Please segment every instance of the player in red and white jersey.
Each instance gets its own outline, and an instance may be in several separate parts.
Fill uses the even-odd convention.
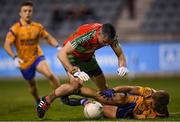
[[[97,23],[89,23],[91,24],[86,24],[82,25],[72,34],[67,38],[64,42],[63,48],[61,50],[58,55],[59,60],[61,61],[68,74],[74,88],[75,89],[77,89],[82,82],[91,79],[96,85],[99,89],[99,90],[103,90],[107,89],[107,85],[106,82],[105,77],[95,58],[94,54],[96,50],[105,46],[110,46],[116,55],[118,59],[118,63],[119,67],[117,71],[119,76],[125,76],[128,72],[126,61],[124,54],[118,42],[118,41],[115,28],[110,24],[109,23],[105,24]],[[79,83],[78,81],[74,83],[75,77],[79,77],[80,81]]]
[[[122,77],[123,76],[125,76],[128,72],[126,61],[124,54],[118,42],[118,41],[115,28],[110,24],[90,23],[92,24],[86,24],[79,27],[74,33],[69,36],[67,40],[64,41],[64,44],[61,50],[59,51],[58,56],[59,59],[62,63],[68,74],[70,81],[69,83],[63,84],[52,93],[53,95],[51,96],[57,96],[61,97],[63,102],[66,104],[71,105],[69,104],[74,105],[79,104],[79,100],[72,102],[72,99],[69,101],[68,95],[77,91],[82,86],[83,82],[89,80],[91,77],[91,79],[96,85],[99,89],[100,91],[104,90],[108,88],[106,82],[105,77],[95,58],[94,54],[96,50],[105,46],[110,46],[116,55],[117,56],[119,68],[118,69],[118,75]],[[46,101],[45,103],[46,99],[44,96],[37,108],[37,112],[39,117],[41,118],[44,116],[46,109],[47,111]],[[47,102],[48,100],[50,98],[47,98]]]

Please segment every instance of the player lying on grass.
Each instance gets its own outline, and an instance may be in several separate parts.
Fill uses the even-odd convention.
[[[91,97],[95,99],[103,104],[104,116],[110,118],[130,118],[143,119],[150,118],[163,117],[167,117],[169,116],[167,106],[169,102],[169,94],[166,92],[161,90],[159,91],[146,87],[134,86],[118,86],[112,89],[108,89],[101,92],[98,92],[97,90],[87,87],[81,87],[78,92],[78,94],[83,95],[81,96]],[[37,108],[37,113],[40,118],[43,118],[46,112],[50,105],[56,98],[62,96],[62,92],[61,94],[57,88],[54,92],[49,95],[42,98],[40,103],[38,107]],[[85,104],[86,99],[82,99],[80,102],[83,104]]]
[[[80,26],[64,41],[63,46],[61,50],[58,54],[58,58],[61,62],[66,70],[70,80],[70,84],[74,87],[74,91],[76,89],[79,84],[75,80],[77,77],[83,81],[86,81],[90,79],[95,83],[99,90],[104,90],[108,88],[108,86],[103,72],[101,68],[96,60],[95,52],[99,49],[108,46],[111,48],[116,55],[118,60],[118,64],[119,68],[117,70],[119,76],[122,77],[129,73],[128,72],[128,71],[126,63],[126,59],[123,51],[120,44],[119,44],[117,36],[115,27],[111,24],[109,23],[104,24],[100,23],[87,23],[89,24],[84,24]],[[62,100],[65,104],[69,104],[67,103],[66,102],[67,96],[63,96]],[[68,90],[64,90],[64,92],[68,92]]]
[[[85,87],[80,88],[80,92],[83,96],[92,97],[103,104],[103,108],[104,116],[108,118],[114,118],[112,119],[119,118],[127,118],[144,119],[151,118],[164,117],[168,117],[169,115],[168,109],[167,106],[169,103],[169,95],[166,91],[162,90],[157,91],[151,88],[146,87],[134,86],[118,86],[114,88],[102,91],[103,92],[98,92],[93,89]],[[80,101],[82,105],[84,105],[89,102],[88,101],[87,99],[83,99]]]

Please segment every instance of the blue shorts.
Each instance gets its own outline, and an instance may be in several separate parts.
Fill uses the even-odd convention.
[[[116,112],[116,118],[133,118],[133,111],[136,105],[137,104],[133,102],[131,103],[126,104],[128,105],[122,106],[118,106],[118,108]]]
[[[27,80],[31,80],[35,77],[36,69],[37,65],[43,60],[45,60],[45,57],[43,56],[39,56],[34,62],[31,66],[26,69],[21,70],[21,72],[23,76],[24,79]]]

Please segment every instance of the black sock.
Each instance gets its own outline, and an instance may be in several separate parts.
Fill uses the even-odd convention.
[[[69,96],[62,96],[61,99],[62,102],[67,105],[73,106],[77,106],[81,105],[81,102],[79,102],[83,99],[81,98],[69,98]]]

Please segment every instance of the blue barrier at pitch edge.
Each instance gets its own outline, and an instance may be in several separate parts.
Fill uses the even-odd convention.
[[[176,42],[172,43],[126,43],[122,44],[122,47],[126,57],[129,71],[135,73],[144,73],[165,72],[180,72],[180,43]],[[105,74],[113,74],[117,73],[118,64],[117,63],[117,59],[115,55],[110,47],[105,47],[96,51],[96,57],[99,64]],[[21,74],[19,70],[14,66],[13,61],[7,54],[1,46],[0,48],[0,77],[2,77],[21,76]],[[52,47],[48,46],[42,46],[43,51],[45,56],[49,63],[51,68],[56,75],[66,75],[65,71],[61,64],[56,57],[57,53],[56,49]]]

